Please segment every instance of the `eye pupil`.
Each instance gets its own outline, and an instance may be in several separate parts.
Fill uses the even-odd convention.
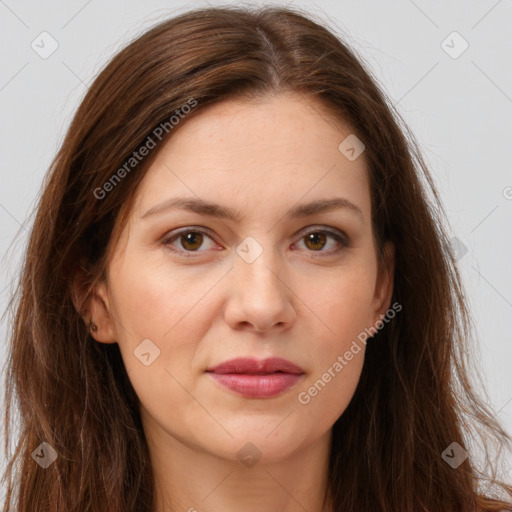
[[[325,243],[326,239],[327,238],[325,234],[320,232],[316,232],[318,233],[311,233],[306,236],[306,244],[309,248],[316,249],[321,249]],[[321,247],[310,247],[309,244],[311,241],[314,245],[320,243]]]
[[[182,245],[185,249],[192,250],[197,249],[201,246],[202,242],[202,234],[195,232],[188,232],[181,235],[182,241]],[[187,246],[187,244],[192,244],[194,247]]]

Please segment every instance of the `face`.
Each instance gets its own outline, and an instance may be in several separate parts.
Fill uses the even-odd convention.
[[[265,461],[283,459],[326,436],[353,396],[362,368],[365,344],[358,341],[366,328],[374,327],[390,305],[393,260],[391,246],[386,247],[389,269],[378,266],[371,222],[370,190],[364,153],[351,160],[337,147],[352,131],[334,126],[317,100],[290,93],[248,102],[226,102],[212,106],[186,122],[162,148],[138,188],[133,208],[108,265],[107,281],[99,285],[91,317],[98,327],[94,337],[104,343],[118,342],[127,372],[141,403],[141,415],[147,437],[174,439],[190,447],[233,461],[241,448],[251,441]],[[229,366],[218,366],[238,358],[247,359]],[[322,208],[322,201],[332,201],[331,208]]]

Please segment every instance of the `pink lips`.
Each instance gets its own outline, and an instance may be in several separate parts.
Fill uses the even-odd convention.
[[[279,395],[296,384],[304,373],[300,367],[282,358],[271,358],[260,361],[250,358],[237,358],[205,370],[220,384],[243,396],[254,398],[267,398]]]

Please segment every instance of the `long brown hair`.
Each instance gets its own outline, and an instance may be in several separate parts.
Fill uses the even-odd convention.
[[[117,344],[95,343],[81,315],[83,302],[73,295],[79,275],[79,289],[91,290],[97,280],[104,276],[109,255],[130,208],[137,187],[162,144],[189,119],[209,105],[233,98],[245,99],[292,90],[321,100],[333,119],[347,122],[365,145],[371,185],[372,219],[379,247],[388,239],[396,245],[396,264],[393,297],[404,309],[369,342],[361,378],[353,399],[334,427],[329,471],[330,489],[335,511],[360,512],[464,512],[512,510],[497,494],[512,496],[512,487],[498,481],[492,467],[481,469],[471,457],[454,469],[442,455],[454,442],[470,451],[471,440],[478,436],[491,442],[510,448],[510,438],[472,388],[467,353],[473,329],[445,226],[445,216],[428,170],[412,134],[354,52],[322,24],[296,9],[269,7],[230,7],[197,9],[162,22],[129,44],[100,73],[83,99],[47,175],[33,225],[18,287],[11,301],[12,329],[6,375],[6,451],[9,443],[12,420],[17,419],[20,431],[4,477],[8,485],[4,511],[33,512],[37,510],[135,512],[152,511],[154,482],[138,409],[138,400],[125,371]],[[59,455],[46,469],[39,466],[32,455],[44,441]],[[125,165],[150,136],[158,147],[134,165]],[[484,482],[495,484],[487,492],[481,490]],[[180,123],[169,121],[174,112]]]

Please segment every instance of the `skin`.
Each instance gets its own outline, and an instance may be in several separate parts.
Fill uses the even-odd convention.
[[[286,93],[247,102],[229,101],[214,105],[185,122],[162,148],[138,188],[132,210],[109,262],[106,281],[100,283],[91,299],[88,318],[99,327],[93,335],[99,343],[118,343],[131,381],[141,403],[141,415],[155,473],[157,510],[243,511],[280,510],[284,512],[330,510],[328,503],[322,508],[327,487],[327,471],[332,427],[352,398],[361,373],[365,347],[305,406],[298,401],[298,393],[306,391],[345,353],[363,330],[376,325],[390,306],[394,266],[394,246],[385,245],[387,267],[379,266],[371,222],[371,205],[367,166],[363,154],[351,162],[337,148],[351,129],[329,121],[322,104],[309,97]],[[240,355],[260,359],[273,356],[286,358],[304,369],[300,383],[275,398],[246,398],[222,387],[204,370]],[[238,222],[172,208],[142,218],[149,209],[176,195],[216,202],[239,212],[245,218]],[[295,205],[335,197],[344,197],[361,209],[362,218],[346,207],[297,219],[288,219],[284,214]],[[248,264],[235,250],[250,235],[264,250],[256,260]],[[147,338],[160,349],[160,355],[146,367],[133,352]],[[211,230],[191,243],[179,235],[165,245],[164,236],[186,226]],[[262,456],[251,468],[240,461],[236,453],[250,441]],[[326,228],[347,236],[351,246],[345,247],[325,232]],[[323,239],[308,242],[304,232],[309,227]],[[187,249],[197,257],[186,257]]]

